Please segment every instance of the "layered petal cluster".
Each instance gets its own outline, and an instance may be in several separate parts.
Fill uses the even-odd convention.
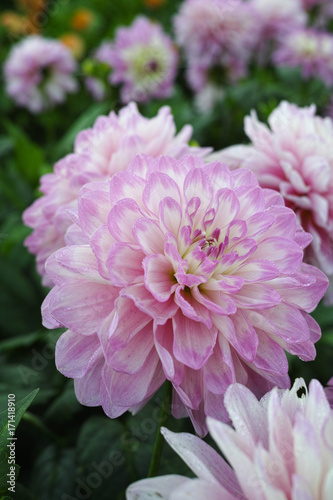
[[[121,84],[121,99],[125,104],[131,100],[139,102],[145,102],[153,98],[161,99],[170,96],[173,91],[173,85],[176,74],[178,62],[178,54],[170,37],[164,33],[160,24],[151,21],[143,16],[139,16],[134,21],[131,26],[118,28],[115,38],[111,60],[113,71],[110,78],[112,84]]]
[[[199,157],[187,156],[180,160],[165,156],[155,158],[140,154],[135,158],[126,171],[117,173],[108,181],[89,183],[81,189],[78,200],[77,228],[82,231],[86,244],[68,246],[55,252],[46,263],[47,274],[55,285],[47,297],[43,307],[44,325],[51,328],[61,325],[69,329],[59,340],[56,352],[57,367],[64,375],[74,378],[77,397],[82,404],[101,405],[111,418],[145,402],[167,378],[174,386],[174,415],[178,417],[188,413],[200,435],[206,434],[205,415],[228,419],[223,404],[223,396],[228,386],[235,381],[245,384],[261,395],[274,386],[289,387],[288,366],[285,350],[307,361],[315,357],[314,343],[320,336],[320,328],[308,313],[314,309],[327,288],[327,279],[321,271],[302,262],[304,248],[312,238],[297,225],[295,213],[284,206],[282,197],[274,191],[261,189],[254,175],[246,169],[230,171],[227,166],[217,162],[206,164]]]
[[[38,35],[32,35],[24,39],[13,47],[4,65],[4,75],[6,83],[6,93],[19,105],[29,109],[32,113],[37,113],[64,101],[67,94],[75,92],[78,86],[73,74],[76,69],[76,63],[70,50],[62,43],[56,40],[44,38]]]
[[[281,39],[273,57],[274,62],[279,66],[300,67],[304,78],[314,77],[322,79],[330,87],[333,83],[333,64],[332,60],[333,46],[333,37],[331,34],[310,29],[300,29],[293,31]]]
[[[255,45],[257,41],[255,26],[258,21],[253,10],[249,4],[240,0],[208,0],[204,2],[200,0],[184,0],[179,12],[174,19],[174,25],[177,42],[184,52],[186,58],[187,78],[192,88],[197,92],[202,91],[210,81],[212,71],[218,73],[223,83],[223,75],[232,80],[242,77],[246,72],[249,59],[251,55],[251,50]]]
[[[109,178],[115,173],[125,169],[136,154],[145,153],[154,156],[166,154],[179,158],[188,153],[194,154],[205,155],[210,149],[192,147],[188,145],[192,132],[192,126],[186,125],[177,136],[176,127],[169,107],[162,107],[156,116],[150,119],[144,117],[139,113],[135,103],[130,103],[117,114],[112,112],[107,116],[99,117],[92,128],[81,131],[76,138],[73,154],[68,155],[56,163],[53,173],[44,175],[41,179],[41,185],[40,190],[44,195],[37,200],[23,213],[23,219],[26,225],[34,229],[31,235],[26,239],[25,243],[31,253],[37,256],[37,270],[43,277],[43,283],[48,286],[52,285],[45,275],[44,265],[47,258],[52,252],[65,245],[65,234],[68,228],[72,223],[70,212],[76,208],[79,189],[87,182],[103,178]],[[71,241],[75,235],[70,235]]]
[[[332,144],[333,132],[333,123],[331,119],[317,116],[315,106],[301,108],[287,102],[282,102],[271,114],[268,119],[269,127],[259,121],[255,112],[245,118],[245,131],[251,141],[251,146],[237,146],[229,148],[216,156],[223,161],[233,158],[233,167],[240,166],[251,169],[256,175],[262,187],[275,189],[281,193],[285,200],[286,205],[295,210],[299,222],[305,230],[313,236],[312,243],[306,252],[306,257],[311,264],[317,265],[329,276],[333,276],[333,148]],[[327,296],[328,301],[333,302],[332,289]]]
[[[166,476],[143,480],[133,484],[127,489],[127,500],[144,500],[150,498],[158,498],[162,500],[204,500],[208,498],[215,500],[328,500],[332,499],[333,477],[333,411],[330,407],[323,388],[317,380],[312,380],[308,392],[303,379],[298,379],[291,390],[279,390],[275,388],[259,401],[249,389],[239,384],[235,384],[228,389],[225,398],[225,404],[234,428],[209,417],[208,424],[210,433],[232,468],[227,464],[217,452],[195,436],[188,434],[176,434],[162,428],[163,435],[171,446],[187,464],[196,475],[196,479],[179,476]]]

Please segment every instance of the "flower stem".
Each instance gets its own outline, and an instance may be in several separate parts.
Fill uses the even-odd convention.
[[[158,422],[158,426],[154,445],[153,452],[147,477],[153,477],[157,475],[160,463],[164,443],[164,439],[160,431],[162,424],[164,424],[169,416],[171,412],[172,390],[172,384],[167,380],[166,380],[164,389],[164,393],[160,411],[160,414]]]

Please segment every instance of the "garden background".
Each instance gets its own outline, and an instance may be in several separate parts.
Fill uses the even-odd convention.
[[[16,394],[17,418],[22,416],[16,432],[17,491],[15,498],[29,500],[89,499],[94,500],[123,499],[125,490],[130,483],[147,475],[160,412],[163,389],[134,417],[127,413],[116,420],[110,420],[100,407],[88,408],[80,405],[74,396],[73,381],[62,376],[55,368],[54,357],[55,344],[62,331],[48,331],[41,326],[40,306],[47,292],[35,268],[35,259],[22,244],[31,231],[22,223],[22,212],[37,198],[40,175],[51,171],[55,162],[72,150],[75,137],[79,131],[92,125],[98,116],[121,108],[117,89],[110,89],[104,101],[95,102],[83,84],[89,68],[88,60],[92,51],[104,40],[113,38],[117,27],[130,24],[139,13],[162,23],[166,32],[172,34],[172,19],[179,9],[181,2],[174,0],[129,0],[116,2],[104,0],[48,0],[35,18],[35,31],[54,39],[73,33],[82,44],[79,69],[76,75],[80,83],[80,91],[67,97],[66,102],[50,110],[35,115],[18,106],[7,96],[2,76],[0,88],[0,155],[1,163],[0,186],[0,335],[0,445],[2,449],[0,469],[0,497],[7,500],[5,472],[4,430],[7,420],[7,395]],[[265,122],[271,111],[284,99],[301,106],[316,104],[318,114],[324,115],[328,113],[332,89],[316,78],[304,80],[299,69],[252,65],[248,74],[235,85],[224,83],[224,96],[206,114],[194,106],[192,92],[185,80],[186,62],[181,58],[173,97],[139,104],[140,112],[147,117],[153,117],[163,104],[171,106],[178,132],[187,122],[193,126],[193,140],[201,146],[210,146],[217,150],[235,144],[247,142],[243,124],[244,117],[254,108],[260,120]],[[316,377],[324,386],[333,374],[333,309],[320,304],[313,314],[322,328],[323,336],[316,346],[317,354],[315,361],[306,363],[290,357],[290,379],[301,376],[307,381]],[[0,59],[2,65],[14,43],[29,33],[23,33],[8,19],[8,11],[27,18],[29,2],[1,0]],[[165,445],[159,474],[176,473],[192,476],[190,471],[169,447]],[[194,432],[189,419],[170,420],[164,422],[171,430]],[[91,16],[87,25],[73,22],[79,9],[87,9]],[[208,436],[206,441],[215,446]]]

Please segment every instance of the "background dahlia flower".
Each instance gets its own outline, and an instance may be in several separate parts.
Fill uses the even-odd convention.
[[[232,385],[227,391],[225,397],[225,404],[234,428],[209,417],[208,424],[210,433],[231,466],[227,464],[217,452],[199,438],[187,433],[176,434],[162,428],[163,434],[169,444],[187,464],[198,477],[194,479],[175,475],[146,479],[133,484],[127,490],[127,500],[144,500],[150,498],[158,498],[162,500],[204,500],[208,498],[212,500],[328,500],[332,499],[333,475],[333,411],[330,407],[321,384],[316,380],[311,381],[308,392],[303,379],[297,379],[291,390],[280,390],[275,388],[259,401],[249,389],[239,384]]]
[[[37,199],[23,214],[24,223],[35,230],[25,239],[25,244],[31,253],[36,255],[38,272],[42,275],[44,285],[51,286],[50,282],[45,274],[44,265],[47,258],[52,252],[65,245],[65,234],[72,221],[69,213],[77,206],[77,197],[80,188],[89,181],[100,179],[109,178],[115,173],[125,169],[136,154],[145,153],[154,156],[166,154],[179,158],[188,153],[203,155],[207,154],[211,149],[192,147],[188,145],[192,132],[192,126],[186,125],[177,136],[176,127],[169,107],[162,107],[156,116],[150,119],[143,117],[139,112],[135,103],[132,103],[120,110],[118,115],[112,111],[108,116],[99,117],[92,128],[81,131],[76,138],[73,154],[68,155],[55,164],[53,173],[42,176],[40,190],[44,195]]]
[[[163,32],[161,25],[143,16],[138,16],[129,27],[117,28],[111,60],[113,70],[109,80],[114,84],[121,84],[121,98],[124,103],[131,101],[145,102],[153,98],[162,99],[170,96],[173,91],[173,85],[176,75],[178,60],[178,55],[171,38]]]
[[[96,49],[91,58],[88,62],[88,66],[92,66],[92,73],[96,72],[96,76],[89,76],[85,78],[85,83],[86,87],[92,96],[95,100],[100,101],[104,99],[106,95],[106,85],[104,77],[108,77],[111,71],[111,63],[112,53],[113,47],[111,42],[105,41]]]
[[[304,78],[314,77],[322,79],[328,86],[333,85],[333,64],[332,60],[333,46],[333,37],[330,33],[325,33],[310,29],[299,29],[293,31],[282,38],[273,56],[273,60],[278,66],[299,67],[301,70]]]
[[[76,68],[76,62],[70,50],[62,43],[56,40],[46,39],[36,34],[25,38],[13,47],[4,65],[4,74],[6,85],[6,92],[19,105],[25,107],[35,114],[64,101],[67,93],[74,93],[77,89],[77,82],[73,75]]]
[[[234,80],[246,74],[247,64],[251,55],[251,50],[257,42],[255,28],[257,20],[254,11],[248,4],[238,0],[208,0],[204,2],[200,0],[186,0],[181,6],[179,13],[174,18],[174,26],[177,44],[184,50],[186,60],[187,78],[192,88],[197,92],[203,90],[210,80],[210,71],[214,69],[229,79]]]
[[[235,146],[214,154],[213,158],[218,158],[222,161],[228,161],[231,157],[234,168],[238,166],[251,169],[257,177],[261,186],[279,191],[284,198],[286,205],[295,211],[299,222],[305,230],[311,234],[314,239],[306,251],[306,260],[321,268],[330,278],[333,274],[333,150],[332,146],[333,134],[333,124],[332,119],[317,117],[315,105],[303,108],[283,101],[271,114],[268,119],[269,127],[259,121],[255,112],[245,118],[245,131],[251,142],[250,146]],[[328,302],[333,303],[333,292],[331,286],[326,298]]]
[[[89,183],[81,189],[78,198],[77,227],[86,243],[68,246],[55,252],[46,262],[47,275],[56,284],[44,301],[43,310],[44,325],[49,328],[64,326],[69,329],[59,339],[56,350],[56,365],[64,375],[74,378],[77,398],[83,404],[90,406],[102,405],[107,415],[114,418],[131,408],[137,409],[147,401],[167,378],[174,386],[173,416],[190,415],[198,434],[207,433],[205,415],[223,419],[229,418],[223,406],[223,396],[228,386],[235,381],[248,385],[256,394],[263,394],[274,385],[289,387],[288,366],[285,350],[307,361],[315,357],[314,343],[320,338],[320,328],[308,313],[314,309],[327,288],[327,278],[316,268],[302,263],[303,249],[312,238],[297,225],[295,213],[284,206],[282,197],[274,191],[261,189],[254,175],[248,170],[231,170],[218,162],[207,164],[200,158],[187,156],[180,160],[165,156],[155,158],[140,154],[135,158],[126,171],[114,174],[111,180]]]

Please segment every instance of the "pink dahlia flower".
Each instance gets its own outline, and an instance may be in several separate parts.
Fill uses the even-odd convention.
[[[191,156],[178,160],[165,156],[155,158],[140,154],[135,158],[126,171],[117,173],[108,181],[89,183],[79,193],[77,225],[88,243],[63,248],[53,254],[46,263],[47,274],[55,285],[45,300],[43,308],[44,325],[51,328],[61,325],[70,329],[57,341],[56,365],[64,375],[74,378],[77,397],[83,405],[101,405],[108,416],[115,417],[129,409],[141,405],[168,379],[174,386],[174,416],[189,414],[199,435],[206,434],[205,416],[228,418],[223,406],[223,396],[227,387],[235,381],[245,384],[261,395],[276,384],[281,387],[289,387],[288,365],[284,349],[308,361],[315,357],[314,343],[320,338],[320,328],[308,313],[314,309],[327,288],[327,278],[316,268],[302,263],[303,249],[312,238],[297,225],[294,212],[285,207],[281,196],[274,191],[261,189],[254,175],[248,170],[231,170],[219,162],[207,164],[201,159]]]
[[[110,78],[111,84],[122,84],[121,93],[122,102],[126,103],[132,100],[144,103],[152,98],[162,99],[170,96],[173,91],[173,85],[176,74],[178,61],[178,55],[171,38],[164,33],[160,24],[151,21],[143,16],[138,16],[130,27],[122,27],[117,30],[111,60],[113,71]]]
[[[252,143],[250,146],[235,146],[214,154],[213,158],[218,158],[223,162],[233,157],[233,167],[240,166],[251,169],[256,175],[262,187],[274,189],[280,192],[284,198],[286,205],[295,211],[299,222],[305,230],[312,235],[313,241],[306,251],[306,257],[308,261],[322,269],[328,276],[333,278],[333,151],[332,147],[333,129],[333,122],[329,117],[323,118],[315,115],[316,110],[314,105],[307,108],[301,108],[287,102],[282,102],[271,114],[268,120],[270,128],[258,120],[255,112],[245,118],[245,131]],[[333,304],[333,291],[331,286],[326,299]]]
[[[221,75],[226,72],[229,79],[234,80],[245,75],[251,52],[257,41],[255,28],[257,20],[254,11],[249,5],[240,0],[208,0],[204,2],[200,0],[186,0],[182,5],[180,11],[174,19],[174,25],[177,43],[184,50],[187,64],[187,78],[192,88],[197,92],[203,90],[209,82],[209,71],[213,68],[220,68]]]
[[[76,68],[76,63],[70,50],[58,40],[46,39],[38,35],[33,35],[24,39],[13,47],[4,65],[4,73],[6,84],[6,90],[9,96],[11,96],[18,105],[25,107],[34,113],[38,113],[56,104],[64,101],[67,93],[74,93],[77,89],[77,83],[73,75]]]
[[[45,274],[44,265],[48,256],[59,248],[65,246],[65,233],[72,222],[70,214],[77,206],[77,197],[80,188],[89,181],[108,178],[119,171],[125,170],[136,154],[145,153],[154,156],[165,154],[179,158],[189,153],[203,156],[209,152],[209,148],[190,147],[188,143],[192,133],[192,126],[186,125],[177,136],[173,117],[168,106],[162,107],[156,116],[150,119],[144,117],[139,113],[135,103],[131,103],[119,111],[118,115],[112,112],[107,116],[99,117],[92,128],[81,131],[76,138],[73,154],[68,155],[56,163],[53,173],[44,175],[41,179],[41,191],[44,195],[36,200],[23,214],[24,223],[35,230],[26,239],[25,243],[31,253],[37,256],[37,271],[42,275],[44,285],[51,286],[50,282]]]
[[[227,391],[225,397],[225,405],[234,427],[210,418],[207,420],[210,433],[231,466],[231,468],[218,453],[198,437],[186,433],[176,434],[162,428],[165,439],[193,471],[197,478],[193,479],[176,475],[146,479],[133,484],[127,490],[127,500],[144,500],[148,498],[158,498],[162,500],[207,500],[307,500],[331,500],[333,484],[333,411],[330,407],[321,384],[316,380],[311,381],[308,392],[303,379],[297,379],[291,390],[280,390],[275,388],[259,401],[249,389],[239,384],[232,385]]]
[[[260,35],[261,39],[273,39],[298,27],[305,26],[307,21],[307,14],[304,9],[302,4],[302,0],[290,0],[281,2],[281,0],[250,0],[251,6],[255,9],[260,20]]]
[[[333,377],[328,381],[327,386],[325,389],[326,395],[329,402],[332,408],[333,408]]]
[[[273,56],[274,62],[279,66],[283,66],[300,67],[304,78],[315,77],[320,78],[329,86],[333,85],[333,63],[332,59],[333,47],[333,35],[326,33],[320,32],[310,29],[300,29],[292,32],[282,38],[276,51]]]

